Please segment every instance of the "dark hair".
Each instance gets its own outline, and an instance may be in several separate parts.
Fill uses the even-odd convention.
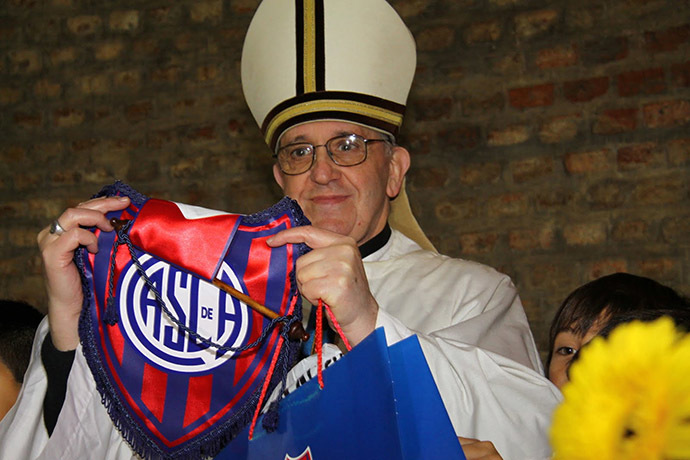
[[[549,334],[549,348],[545,368],[547,377],[556,336],[560,332],[569,330],[578,335],[584,335],[605,310],[605,315],[603,329],[608,328],[609,324],[618,324],[635,319],[641,319],[646,313],[640,313],[638,317],[633,318],[629,316],[632,312],[646,311],[686,312],[690,312],[690,302],[670,288],[648,278],[625,273],[615,273],[592,281],[574,290],[564,301],[557,312],[552,322]],[[682,326],[682,312],[677,314]],[[655,318],[664,314],[660,312]]]
[[[17,382],[23,383],[24,374],[29,364],[35,332],[43,317],[41,313],[33,307],[25,302],[9,300],[0,300],[0,359],[9,369]]]
[[[683,309],[669,309],[647,310],[639,310],[627,312],[611,318],[603,328],[601,329],[597,335],[607,337],[619,325],[633,321],[651,322],[661,317],[668,317],[672,319],[677,329],[684,333],[690,332],[690,307]]]

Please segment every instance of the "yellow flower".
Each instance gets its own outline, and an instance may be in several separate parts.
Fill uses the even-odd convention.
[[[662,318],[653,322],[645,323],[637,321],[622,325],[614,330],[608,339],[596,338],[583,349],[581,357],[570,369],[571,381],[563,387],[564,401],[555,411],[551,431],[551,442],[555,460],[671,460],[690,459],[690,334],[683,335],[676,330],[671,319]]]

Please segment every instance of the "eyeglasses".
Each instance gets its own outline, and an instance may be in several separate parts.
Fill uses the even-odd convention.
[[[368,143],[379,142],[392,142],[387,139],[367,139],[355,134],[345,134],[330,139],[325,144],[319,145],[303,142],[289,144],[278,149],[274,155],[282,172],[288,175],[299,175],[309,170],[314,165],[316,148],[324,146],[331,160],[337,165],[346,167],[360,164],[366,160]]]

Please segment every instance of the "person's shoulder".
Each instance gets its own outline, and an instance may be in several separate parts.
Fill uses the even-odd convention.
[[[510,281],[509,276],[500,272],[491,266],[475,261],[454,257],[421,248],[418,244],[401,233],[393,230],[386,257],[381,260],[402,269],[415,268],[422,271],[443,273],[448,276],[478,277],[484,280],[493,280],[497,283],[504,279]]]

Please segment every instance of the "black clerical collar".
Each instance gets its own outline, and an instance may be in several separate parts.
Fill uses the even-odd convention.
[[[390,226],[389,226],[387,222],[383,230],[375,236],[360,246],[359,245],[359,249],[362,259],[382,248],[388,241],[392,233]]]

